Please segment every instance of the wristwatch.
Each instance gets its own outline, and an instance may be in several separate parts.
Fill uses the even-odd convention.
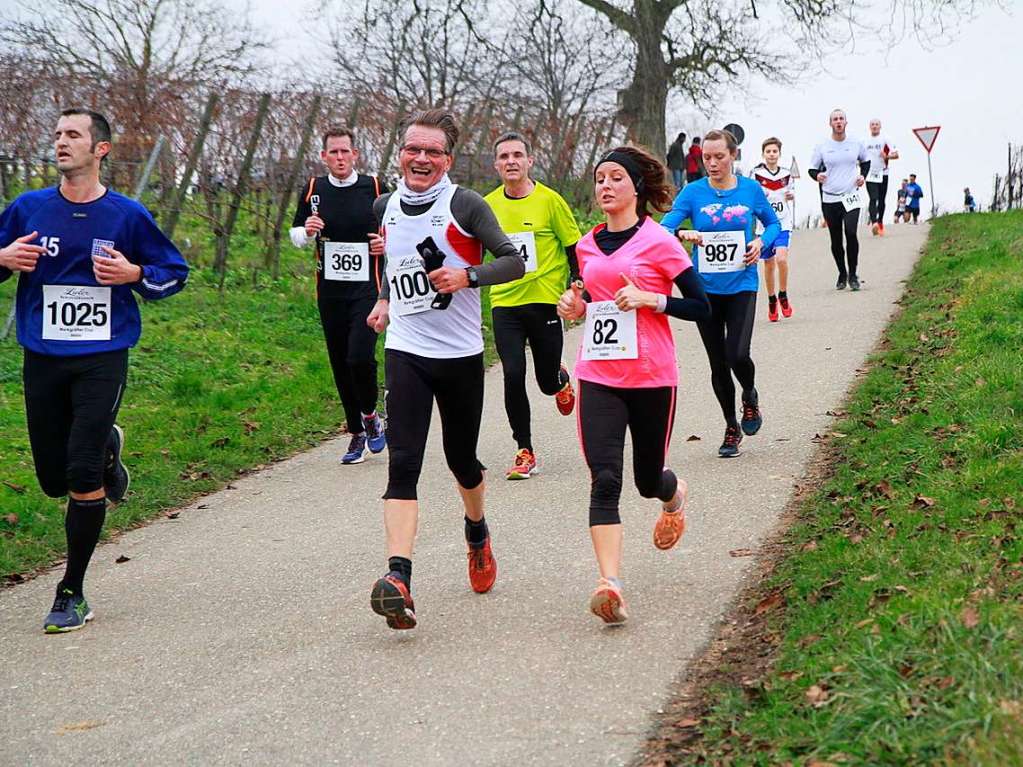
[[[470,266],[471,267],[464,268],[468,279],[468,286],[471,288],[479,288],[479,280],[478,275],[474,267]]]

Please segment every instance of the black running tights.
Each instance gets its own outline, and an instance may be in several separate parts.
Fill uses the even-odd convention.
[[[822,212],[829,229],[831,244],[831,251],[837,267],[840,279],[846,279],[857,275],[859,245],[857,235],[857,226],[860,212],[858,208],[847,212],[842,202],[829,203],[822,202]],[[845,238],[846,246],[843,250],[843,233]],[[848,262],[848,269],[846,265],[846,258]]]
[[[330,363],[335,383],[346,418],[348,434],[361,434],[364,430],[362,415],[375,412],[378,396],[376,346],[378,337],[375,331],[368,327],[366,320],[376,301],[375,295],[353,299],[319,297],[318,306]]]
[[[883,223],[886,203],[886,198],[888,187],[888,177],[886,174],[881,182],[866,182],[869,200],[869,215],[871,223]]]
[[[626,427],[631,432],[635,484],[642,497],[671,501],[678,485],[676,475],[664,466],[673,424],[676,395],[675,387],[641,388],[617,388],[583,380],[579,384],[578,417],[583,453],[591,474],[589,526],[620,524],[619,501],[623,482],[624,442]]]
[[[733,372],[744,392],[754,389],[755,367],[751,357],[751,340],[757,295],[755,291],[744,291],[734,294],[707,294],[711,307],[711,318],[696,322],[710,363],[712,385],[727,425],[737,426],[735,403],[735,388],[732,377]]]

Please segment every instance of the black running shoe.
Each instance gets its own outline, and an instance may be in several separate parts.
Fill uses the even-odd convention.
[[[745,434],[751,436],[757,433],[761,427],[763,420],[758,404],[758,395],[756,389],[753,389],[749,398],[744,395],[742,401],[743,408],[741,422],[740,422],[742,430]]]
[[[87,602],[82,594],[77,594],[60,584],[57,588],[56,596],[50,612],[44,622],[44,632],[49,633],[63,633],[81,629],[87,622],[93,618],[93,614]]]
[[[836,290],[845,290],[847,283],[845,277],[839,277],[839,278],[836,284]]]
[[[739,445],[742,440],[742,434],[738,428],[733,426],[727,426],[725,432],[723,444],[719,448],[719,456],[728,458],[737,456],[739,453]]]
[[[107,452],[104,473],[104,486],[108,500],[119,502],[123,500],[130,485],[130,473],[121,458],[124,445],[124,433],[122,428],[116,424],[112,428],[107,445]]]
[[[853,275],[849,277],[849,286],[852,291],[860,291],[860,282],[857,276]]]

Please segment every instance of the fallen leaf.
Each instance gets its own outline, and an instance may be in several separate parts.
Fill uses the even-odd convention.
[[[933,498],[917,494],[919,495],[915,496],[913,504],[921,508],[929,508],[934,506],[936,502]]]
[[[815,707],[819,707],[828,701],[828,692],[826,686],[823,686],[815,684],[808,689],[805,694],[807,701]]]
[[[19,516],[15,513],[9,513],[3,516],[3,520],[8,524],[13,526],[18,524],[19,520]]]
[[[821,635],[815,635],[811,634],[801,638],[798,643],[801,648],[805,648],[817,642],[821,639]]]
[[[860,629],[858,628],[863,628],[873,623],[875,619],[871,618],[867,618],[855,624],[855,628]]]
[[[249,435],[260,428],[261,424],[257,422],[248,421],[244,421],[243,425],[246,435]]]
[[[879,576],[878,574],[871,574],[873,575],[864,576],[859,579],[862,582],[871,582],[877,580]]]
[[[802,546],[802,551],[807,552],[814,551],[818,549],[818,544],[814,541],[810,541]]]
[[[729,555],[735,558],[752,556],[754,553],[754,551],[748,548],[740,548],[740,549],[729,550]]]
[[[797,680],[803,676],[803,673],[799,671],[787,671],[779,674],[780,678],[787,681],[793,681]]]
[[[962,611],[960,616],[963,624],[966,628],[971,629],[975,628],[979,622],[979,614],[976,608],[971,606],[967,606]]]
[[[225,447],[230,441],[230,437],[224,436],[226,437],[221,437],[213,441],[211,444],[212,447],[219,448]]]
[[[170,512],[166,515],[168,519],[176,519],[180,516],[180,511],[173,511],[175,512]]]
[[[946,676],[938,681],[937,686],[939,689],[944,690],[954,685],[956,681],[953,676]]]
[[[3,484],[10,489],[19,494],[23,494],[26,492],[26,488],[24,487],[8,481],[3,481]]]
[[[62,735],[74,732],[83,732],[103,726],[105,722],[97,720],[88,720],[84,721],[66,724],[59,728],[55,734]]]
[[[850,536],[848,540],[853,544],[857,544],[861,543],[864,539],[863,534],[855,533]]]
[[[755,615],[760,615],[777,607],[784,602],[784,598],[781,592],[774,592],[763,598],[757,605],[754,612]]]
[[[199,509],[204,509],[209,508],[209,504],[200,504],[196,507]]]
[[[1023,705],[1020,701],[1014,700],[1001,700],[999,703],[999,707],[1002,712],[1011,716],[1019,716],[1019,715],[1023,709]]]
[[[886,480],[882,480],[876,484],[874,488],[877,493],[889,499],[894,498],[894,492],[890,483]]]
[[[700,725],[700,720],[693,718],[685,718],[687,719],[682,719],[676,722],[675,726],[681,729],[696,727]]]
[[[131,561],[130,557],[123,555],[119,555],[115,561],[115,563],[120,564],[125,563]]]

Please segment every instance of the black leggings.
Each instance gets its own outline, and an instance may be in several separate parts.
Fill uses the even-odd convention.
[[[867,182],[866,184],[869,200],[869,205],[868,210],[871,223],[883,223],[886,203],[885,201],[888,188],[888,176],[883,176],[882,182]]]
[[[473,489],[483,481],[483,467],[476,454],[482,414],[484,390],[483,354],[451,359],[434,359],[395,350],[385,350],[386,398],[388,419],[386,432],[389,455],[388,483],[384,499],[417,500],[417,484],[421,471],[435,398],[441,418],[444,454],[449,468],[462,488]]]
[[[840,279],[857,276],[858,256],[859,248],[857,234],[857,226],[860,212],[858,208],[847,212],[842,202],[831,203],[822,202],[822,212],[829,229],[831,244],[831,251],[837,267]],[[843,249],[843,231],[847,246],[846,253]],[[848,270],[846,266],[846,256],[848,260]]]
[[[549,396],[561,390],[566,382],[562,377],[561,362],[563,347],[562,323],[557,315],[556,306],[551,304],[528,304],[514,307],[496,307],[492,310],[495,344],[503,366],[504,402],[506,411],[517,447],[532,450],[530,420],[530,407],[526,389],[526,357],[525,348],[527,341],[532,353],[536,381],[542,393]]]
[[[23,376],[28,431],[38,481],[44,493],[51,497],[62,497],[70,492],[89,493],[102,489],[107,443],[124,393],[128,363],[128,349],[71,357],[42,355],[26,349],[24,353]]]
[[[676,475],[664,466],[673,424],[676,395],[675,387],[641,388],[616,388],[584,380],[579,383],[578,419],[584,456],[591,475],[589,526],[620,524],[619,501],[623,483],[624,439],[627,426],[632,437],[634,481],[642,497],[671,501],[678,487]]]
[[[347,429],[350,434],[361,434],[364,430],[361,414],[374,413],[378,397],[376,346],[378,337],[374,330],[368,327],[366,320],[376,301],[374,295],[356,299],[318,298],[318,305],[329,358],[335,383],[347,421]]]
[[[708,320],[697,321],[697,325],[710,363],[712,387],[717,398],[727,425],[737,426],[735,406],[735,389],[731,374],[738,380],[744,392],[748,392],[754,388],[755,368],[750,352],[756,300],[756,291],[743,291],[735,294],[707,294],[711,307],[711,316]]]

